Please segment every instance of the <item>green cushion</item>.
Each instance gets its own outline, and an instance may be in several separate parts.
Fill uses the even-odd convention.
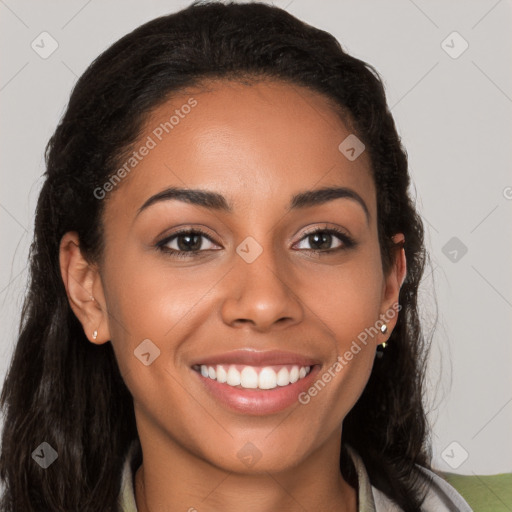
[[[439,474],[460,493],[475,512],[512,512],[512,473],[492,475],[461,475],[443,472]]]

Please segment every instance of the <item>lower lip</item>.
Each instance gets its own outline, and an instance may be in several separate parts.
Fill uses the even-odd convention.
[[[298,397],[310,387],[320,369],[320,365],[314,365],[306,376],[292,384],[283,387],[279,386],[270,390],[250,389],[240,389],[207,377],[203,377],[199,372],[192,370],[198,377],[208,392],[222,404],[235,411],[250,415],[265,415],[279,412],[298,402]]]

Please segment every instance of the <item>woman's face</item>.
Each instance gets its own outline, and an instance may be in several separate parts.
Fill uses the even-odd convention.
[[[364,389],[374,362],[376,345],[388,338],[397,318],[395,306],[405,267],[397,264],[388,277],[383,275],[377,232],[376,194],[367,153],[321,95],[279,81],[245,85],[217,81],[209,91],[182,93],[154,111],[134,149],[138,151],[104,199],[105,250],[99,273],[91,280],[91,292],[98,306],[82,322],[89,338],[97,344],[111,341],[125,382],[133,396],[139,434],[145,452],[169,454],[178,450],[232,472],[277,471],[295,466],[321,453],[335,460],[338,456],[342,422]],[[389,325],[386,336],[381,335],[379,317]],[[98,329],[97,339],[91,339],[92,330]],[[317,192],[330,187],[338,192]]]

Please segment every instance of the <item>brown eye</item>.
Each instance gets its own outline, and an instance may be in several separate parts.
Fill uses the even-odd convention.
[[[310,247],[299,247],[299,249],[309,250],[315,252],[336,252],[340,250],[343,250],[354,247],[356,245],[354,240],[344,233],[333,228],[325,229],[318,229],[306,234],[298,244],[304,244],[305,241]]]
[[[158,242],[157,247],[161,250],[173,256],[182,257],[191,257],[198,256],[198,253],[208,250],[211,250],[215,245],[208,234],[198,229],[192,230],[183,230],[173,234]],[[207,243],[203,242],[207,239]]]

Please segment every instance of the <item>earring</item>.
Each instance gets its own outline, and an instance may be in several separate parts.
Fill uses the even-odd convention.
[[[92,335],[93,339],[95,339],[96,341],[98,334],[98,332],[99,331],[95,330]]]
[[[383,324],[380,328],[382,334],[385,334],[387,331],[387,324]],[[387,343],[385,340],[381,345],[383,350],[384,349],[385,349],[387,345]]]

